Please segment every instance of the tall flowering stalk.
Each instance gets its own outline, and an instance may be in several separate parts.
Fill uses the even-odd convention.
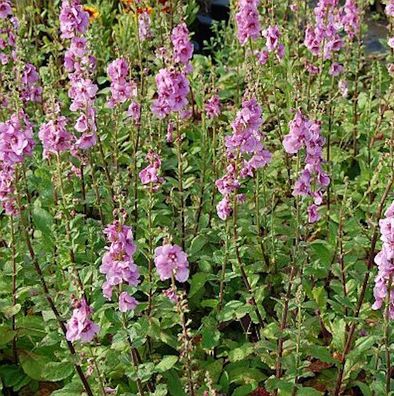
[[[238,12],[236,13],[235,18],[237,25],[237,36],[239,41],[241,45],[245,45],[249,39],[254,40],[259,39],[261,32],[261,28],[259,18],[259,13],[257,8],[261,0],[239,0],[238,5]]]
[[[161,160],[159,155],[151,149],[145,158],[150,162],[144,169],[140,171],[139,176],[141,182],[147,190],[148,196],[148,205],[147,209],[148,225],[148,279],[149,283],[148,306],[148,316],[150,316],[152,310],[153,294],[153,254],[154,256],[153,247],[153,220],[154,198],[154,193],[156,193],[164,182],[164,178],[160,174]]]
[[[216,181],[216,186],[224,198],[217,204],[217,212],[219,217],[224,220],[230,216],[233,209],[232,207],[231,196],[237,192],[241,185],[241,180],[248,177],[252,177],[257,170],[267,165],[271,159],[271,153],[265,149],[263,143],[264,137],[260,130],[263,121],[261,108],[255,98],[248,100],[244,100],[242,104],[242,109],[237,114],[232,126],[233,134],[225,138],[227,162],[226,173],[224,176]],[[243,195],[237,195],[237,201],[243,201]]]
[[[137,95],[137,87],[135,83],[129,81],[129,65],[125,58],[119,58],[108,64],[107,72],[110,82],[110,91],[111,95],[106,105],[111,109],[116,109],[113,114],[114,120],[114,144],[115,148],[114,159],[114,166],[119,174],[119,144],[118,140],[119,126],[119,121],[121,110],[120,106],[128,101]]]
[[[103,257],[100,272],[106,275],[106,280],[102,286],[104,296],[108,299],[112,299],[113,291],[114,287],[118,290],[119,308],[120,312],[126,312],[135,308],[138,302],[125,291],[122,291],[122,285],[136,286],[140,283],[138,266],[134,263],[133,256],[136,251],[136,245],[133,239],[132,229],[116,220],[104,230],[105,235],[110,243],[110,246]]]
[[[116,289],[116,295],[118,299],[118,308],[120,312],[120,320],[123,328],[127,333],[127,318],[126,313],[135,309],[139,302],[127,291],[124,289],[126,285],[134,287],[140,283],[140,277],[139,270],[133,259],[137,247],[134,241],[132,229],[119,220],[115,220],[112,224],[108,225],[104,232],[110,245],[107,250],[102,259],[102,264],[100,268],[100,272],[106,275],[106,280],[102,286],[103,295],[106,299],[111,300]],[[129,334],[127,334],[127,340],[130,347],[130,353],[134,366],[138,369],[139,359],[139,355],[133,344]],[[140,394],[144,395],[142,381],[138,377],[137,384]],[[151,385],[148,386],[151,391]]]
[[[386,378],[386,390],[388,395],[390,393],[391,385],[391,366],[390,361],[391,357],[390,350],[390,321],[394,319],[394,290],[393,286],[394,266],[394,201],[384,214],[386,218],[379,220],[379,225],[381,236],[381,241],[383,242],[382,249],[376,256],[374,260],[378,267],[378,273],[375,279],[375,283],[374,292],[375,302],[372,307],[375,310],[380,309],[384,303],[386,304],[385,313],[385,330],[386,360],[387,369]]]
[[[324,161],[322,155],[322,150],[325,140],[320,131],[320,122],[308,120],[299,110],[289,125],[290,130],[289,134],[284,137],[283,144],[286,152],[290,154],[298,153],[304,146],[306,150],[305,163],[305,167],[295,183],[293,191],[293,196],[308,196],[313,199],[313,203],[308,206],[308,222],[313,223],[319,220],[320,216],[318,212],[318,208],[322,202],[322,194],[325,188],[329,185],[330,181],[329,177],[325,172],[322,167]]]
[[[13,114],[6,122],[0,123],[0,200],[6,213],[10,215],[15,215],[18,213],[15,196],[15,184],[16,180],[15,175],[16,167],[24,161],[25,157],[31,156],[35,145],[33,138],[33,128],[28,116],[22,109],[18,112]]]
[[[184,291],[177,292],[176,281],[183,283],[187,281],[189,277],[189,264],[187,255],[180,246],[171,244],[165,241],[163,245],[155,249],[155,265],[161,280],[163,281],[171,279],[171,287],[164,293],[170,300],[175,303],[176,309],[182,330],[178,337],[181,344],[180,352],[181,358],[184,363],[188,386],[189,395],[195,395],[195,386],[193,378],[192,359],[192,355],[193,347],[191,334],[189,328],[190,320],[187,320],[186,315],[188,312],[188,306]]]
[[[306,29],[305,34],[305,39],[304,44],[313,55],[322,57],[322,59],[330,59],[333,55],[333,53],[337,52],[343,47],[343,42],[339,32],[339,28],[337,23],[339,17],[338,0],[320,0],[314,10],[315,19],[314,24],[309,24]]]
[[[255,297],[243,263],[240,255],[238,243],[238,208],[239,204],[245,201],[244,195],[238,193],[242,179],[253,176],[256,171],[268,164],[271,159],[271,153],[264,148],[263,141],[264,137],[260,131],[260,128],[263,122],[261,108],[255,98],[249,100],[244,99],[241,110],[237,114],[235,119],[232,124],[233,134],[225,138],[227,161],[226,174],[215,182],[219,192],[223,195],[223,199],[217,204],[217,212],[219,217],[224,220],[233,215],[233,241],[236,254],[236,258],[241,274],[244,283],[247,290],[251,295],[251,299],[255,308],[259,323],[263,327],[263,320],[257,305]]]
[[[183,183],[183,166],[181,144],[182,146],[182,134],[179,119],[188,115],[187,107],[189,102],[187,96],[190,92],[190,86],[187,75],[192,69],[191,60],[193,53],[193,47],[190,40],[188,28],[185,23],[180,23],[178,26],[174,27],[171,33],[172,52],[171,57],[167,55],[166,59],[169,66],[160,70],[156,77],[157,95],[159,96],[153,101],[151,109],[155,116],[161,119],[175,112],[176,137],[175,139],[178,167],[177,178],[178,176],[178,191],[180,198],[180,215],[181,243],[183,249],[185,246],[186,231],[185,210],[185,205]]]
[[[358,318],[360,314],[361,308],[364,301],[372,268],[374,263],[375,255],[375,250],[378,239],[378,228],[375,224],[373,228],[371,242],[367,260],[367,270],[365,273],[359,294],[356,306],[353,315],[354,318]],[[344,375],[346,362],[347,362],[347,356],[351,351],[357,324],[357,322],[353,320],[347,332],[342,361],[339,368],[334,391],[334,396],[340,395],[342,391],[342,383]],[[375,217],[378,222],[382,215],[386,201],[394,183],[394,176],[392,175],[384,191],[378,206]]]
[[[88,42],[84,35],[87,31],[89,24],[89,14],[83,8],[78,0],[63,0],[60,13],[60,22],[61,38],[70,40],[70,44],[65,54],[64,61],[64,66],[68,74],[70,82],[70,86],[68,94],[72,102],[69,109],[79,115],[74,127],[81,134],[76,143],[76,149],[86,150],[95,145],[97,140],[96,131],[96,112],[94,108],[95,97],[98,89],[97,85],[91,80],[91,76],[96,66],[96,60],[91,54],[88,47]]]

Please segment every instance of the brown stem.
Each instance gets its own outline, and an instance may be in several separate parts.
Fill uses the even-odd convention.
[[[20,212],[20,217],[22,225],[25,242],[32,262],[41,284],[46,298],[50,308],[55,316],[58,322],[60,328],[63,334],[66,339],[66,343],[69,350],[71,354],[76,358],[77,354],[73,345],[66,337],[67,331],[65,324],[60,315],[49,292],[49,288],[48,287],[43,273],[39,264],[33,248],[28,230],[28,225],[24,216],[23,215],[22,210],[23,212],[21,196],[18,189],[16,187],[18,208]],[[88,396],[93,396],[93,393],[80,365],[78,363],[74,363],[75,369],[79,377]],[[18,180],[17,174],[15,179]]]
[[[238,243],[238,237],[237,214],[237,197],[234,193],[233,206],[233,241],[235,249],[236,257],[237,261],[245,287],[251,296],[251,301],[255,308],[255,310],[261,329],[264,328],[264,323],[263,318],[260,312],[250,283],[246,272],[244,264],[240,256],[239,248]]]
[[[291,269],[288,286],[285,298],[284,305],[280,327],[280,336],[279,336],[277,349],[278,349],[277,357],[275,367],[276,374],[276,378],[281,378],[282,374],[282,369],[281,360],[283,355],[283,351],[284,339],[283,333],[287,326],[288,312],[290,298],[292,289],[293,281],[296,272],[296,268],[292,265]]]
[[[17,303],[17,295],[16,297],[17,289],[17,272],[16,253],[15,238],[14,221],[12,216],[10,216],[11,243],[12,259],[12,303],[14,307]],[[12,341],[13,356],[15,364],[19,363],[18,362],[18,358],[16,340],[16,333],[15,334]],[[12,328],[13,332],[16,332],[16,320],[16,315],[12,315]]]
[[[338,373],[334,392],[334,396],[340,395],[341,393],[342,384],[346,361],[346,358],[350,351],[352,346],[353,337],[356,329],[356,323],[354,320],[358,318],[362,304],[363,304],[371,270],[374,262],[376,244],[378,239],[378,228],[377,224],[374,224],[371,242],[371,246],[369,251],[367,265],[367,270],[364,276],[360,294],[356,306],[353,316],[354,319],[347,333],[343,357]],[[377,222],[381,217],[386,200],[394,182],[394,177],[391,178],[384,192],[378,207],[375,218]]]
[[[391,389],[391,363],[390,358],[391,360],[390,347],[390,312],[391,298],[392,280],[392,276],[390,275],[388,282],[386,302],[385,317],[385,326],[384,333],[385,341],[386,363],[386,395],[389,396]]]
[[[180,209],[181,231],[181,244],[183,251],[185,248],[186,229],[185,224],[185,206],[184,201],[183,178],[183,168],[182,159],[181,144],[182,140],[178,117],[176,121],[177,131],[176,146],[178,166],[178,190],[180,198]]]
[[[63,182],[61,164],[59,155],[56,156],[57,164],[57,171],[58,181],[60,186],[61,196],[62,194],[61,200],[63,208],[63,213],[65,216],[66,220],[65,224],[67,241],[70,247],[69,250],[69,255],[70,261],[72,265],[72,269],[76,280],[79,291],[84,297],[87,302],[88,301],[79,272],[77,266],[74,249],[72,247],[72,239],[70,223],[71,217],[70,219],[70,214],[67,208],[65,196],[65,191]]]

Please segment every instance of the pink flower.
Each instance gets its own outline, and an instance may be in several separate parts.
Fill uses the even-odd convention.
[[[119,297],[119,308],[120,312],[125,312],[130,311],[135,309],[138,304],[138,302],[135,298],[131,296],[126,292],[122,292]]]
[[[378,273],[375,279],[375,283],[374,292],[375,302],[372,307],[372,309],[380,309],[387,298],[388,290],[388,282],[394,275],[394,201],[385,212],[386,218],[380,220],[379,224],[381,235],[381,239],[383,243],[382,249],[375,257],[375,262],[378,267]],[[390,319],[394,319],[394,292],[391,290],[389,301],[389,313]]]
[[[385,11],[386,15],[390,17],[394,17],[394,0],[389,0],[386,6]]]
[[[181,23],[173,29],[171,35],[171,39],[173,46],[173,54],[175,63],[180,63],[184,65],[187,65],[192,57],[193,53],[193,46],[190,41],[189,36],[189,32],[186,23]]]
[[[161,162],[160,158],[158,154],[151,150],[147,155],[147,159],[150,161],[149,165],[140,172],[139,175],[142,184],[147,185],[152,185],[153,191],[157,191],[160,185],[164,183],[164,178],[160,177],[158,174],[160,170]]]
[[[137,124],[141,123],[140,122],[141,114],[141,107],[139,103],[137,102],[132,102],[129,107],[127,111],[127,116],[131,118]]]
[[[331,66],[329,72],[330,75],[333,76],[337,76],[343,73],[344,68],[343,67],[341,64],[334,62]]]
[[[12,15],[12,11],[11,6],[8,0],[4,0],[0,2],[0,19],[4,19],[8,17],[10,15]]]
[[[138,15],[138,25],[139,37],[141,41],[142,42],[146,40],[151,37],[152,37],[151,26],[151,19],[149,13],[145,11]]]
[[[255,40],[259,38],[261,29],[259,18],[259,15],[257,7],[259,3],[259,0],[239,0],[238,4],[239,8],[235,16],[236,21],[237,25],[237,33],[240,44],[244,46],[248,39]]]
[[[64,116],[60,116],[55,119],[41,125],[38,135],[43,145],[44,149],[43,154],[44,158],[48,158],[52,154],[59,154],[70,149],[74,141],[74,136],[69,133],[66,128],[67,120]]]
[[[347,0],[343,8],[343,12],[341,16],[341,22],[345,31],[348,35],[350,39],[353,39],[359,31],[360,27],[361,20],[360,15],[360,11],[355,0]]]
[[[347,97],[348,95],[348,82],[345,80],[340,80],[338,83],[338,88],[340,92],[343,97]]]
[[[178,245],[164,244],[164,245],[155,249],[155,257],[154,261],[161,280],[169,279],[174,275],[176,280],[180,282],[185,282],[189,276],[189,272],[187,256]]]
[[[168,298],[171,302],[176,303],[178,302],[178,296],[176,292],[177,291],[172,288],[163,291],[164,296]]]
[[[74,342],[79,340],[82,342],[90,342],[96,335],[100,329],[98,325],[93,322],[90,318],[93,311],[87,304],[85,299],[83,299],[77,303],[77,307],[74,308],[72,316],[68,322],[66,326],[67,330],[66,337],[68,341]]]
[[[320,218],[320,216],[318,212],[318,206],[314,204],[313,204],[309,206],[307,210],[308,212],[308,221],[309,223],[313,223],[317,222]]]
[[[211,119],[215,118],[219,116],[221,112],[221,106],[220,99],[218,95],[213,95],[205,104],[205,110],[207,117]]]
[[[266,47],[268,51],[268,52],[272,52],[276,50],[278,48],[279,44],[279,39],[281,35],[279,29],[280,28],[276,25],[274,26],[270,26],[265,30],[261,33],[266,39]]]
[[[60,29],[62,33],[62,38],[66,38],[70,39],[79,34],[85,33],[89,24],[89,15],[83,8],[80,4],[78,0],[63,0],[59,20],[60,18]]]
[[[293,195],[298,196],[312,197],[314,203],[308,207],[308,218],[311,223],[318,221],[320,218],[316,207],[322,203],[322,195],[321,191],[330,184],[330,177],[322,170],[323,156],[322,152],[325,141],[320,132],[321,127],[319,122],[307,119],[298,109],[294,118],[289,124],[289,133],[284,137],[283,144],[285,151],[290,154],[296,154],[304,147],[306,152],[304,169],[294,184]]]
[[[108,76],[111,82],[110,90],[111,92],[111,97],[107,103],[108,108],[113,108],[119,105],[136,96],[137,92],[136,85],[128,80],[129,76],[129,66],[126,60],[122,58],[119,58],[110,63],[107,69]]]
[[[106,275],[106,281],[102,284],[103,295],[108,299],[112,298],[113,287],[125,283],[134,286],[139,285],[139,271],[133,260],[133,256],[136,251],[136,245],[133,239],[133,234],[131,228],[121,224],[119,221],[116,221],[104,230],[107,239],[111,244],[102,258],[102,264],[100,267],[100,272]]]
[[[187,96],[190,90],[189,82],[186,77],[185,73],[169,69],[161,69],[155,79],[158,93],[158,98],[154,100],[152,107],[152,112],[159,118],[163,118],[173,112],[180,112],[185,109],[188,103]]]
[[[225,196],[218,204],[216,208],[217,210],[218,217],[223,220],[226,220],[232,213],[232,207],[230,202],[228,198]]]

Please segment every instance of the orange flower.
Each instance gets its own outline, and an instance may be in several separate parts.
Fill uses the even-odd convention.
[[[153,10],[153,8],[148,6],[149,7],[142,8],[138,8],[137,11],[138,14],[147,13],[150,15],[152,14]]]
[[[97,19],[100,15],[100,14],[97,8],[96,8],[92,6],[88,6],[86,5],[83,7],[86,12],[88,12],[89,16],[90,22],[92,22]]]

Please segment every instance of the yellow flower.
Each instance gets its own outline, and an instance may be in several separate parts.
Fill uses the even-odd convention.
[[[97,19],[100,15],[98,9],[93,6],[89,6],[85,5],[84,8],[85,11],[89,13],[89,18],[91,23],[92,22]]]

